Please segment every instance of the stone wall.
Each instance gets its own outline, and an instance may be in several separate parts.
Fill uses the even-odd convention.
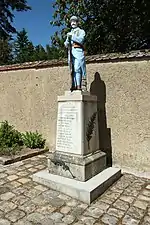
[[[100,148],[108,153],[108,163],[111,163],[111,154],[113,159],[113,164],[117,164],[123,167],[127,167],[134,170],[150,172],[150,56],[145,54],[138,53],[138,56],[133,54],[125,57],[112,55],[107,57],[101,56],[95,56],[87,57],[88,88],[92,94],[97,95],[99,101],[98,106],[100,111],[99,116],[100,140]],[[48,145],[55,149],[56,118],[57,112],[57,96],[64,94],[65,90],[69,89],[69,72],[65,60],[63,61],[37,62],[20,65],[6,66],[0,67],[0,121],[7,120],[16,127],[19,131],[33,131],[37,130],[43,134],[47,140]]]

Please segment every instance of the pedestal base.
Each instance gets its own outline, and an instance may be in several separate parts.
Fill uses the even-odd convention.
[[[82,155],[69,154],[60,152],[57,151],[53,153],[49,152],[48,161],[48,169],[49,173],[69,178],[72,178],[81,181],[86,181],[93,177],[99,173],[106,168],[106,155],[103,151],[98,150],[94,152],[84,156]]]
[[[116,181],[120,178],[121,174],[121,170],[117,168],[115,168],[109,167],[100,173],[89,180],[85,182],[78,181],[73,179],[67,178],[60,176],[51,174],[46,170],[41,171],[33,175],[33,181],[37,182],[55,190],[59,191],[67,195],[86,203],[89,204],[102,194],[102,193]]]

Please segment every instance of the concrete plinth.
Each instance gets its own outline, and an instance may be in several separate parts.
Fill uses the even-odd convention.
[[[106,168],[106,154],[99,150],[93,153],[88,154],[88,155],[83,156],[85,155],[78,155],[68,154],[60,152],[49,153],[48,160],[48,169],[49,173],[66,177],[75,179],[81,181],[86,181],[96,175],[102,171]]]
[[[48,187],[61,192],[76,199],[86,203],[89,204],[102,194],[109,187],[117,180],[121,177],[121,173],[120,169],[111,167],[104,170],[100,173],[92,178],[85,182],[83,182],[57,175],[50,174],[47,170],[41,171],[33,175],[33,181],[37,182]]]

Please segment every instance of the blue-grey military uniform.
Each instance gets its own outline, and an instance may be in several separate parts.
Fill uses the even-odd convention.
[[[79,28],[80,27],[76,27],[76,28],[70,30],[72,31],[68,33],[67,38],[64,44],[65,44],[66,47],[68,47],[69,43],[68,35],[71,35],[72,51],[72,58],[74,66],[74,82],[76,86],[80,86],[82,78],[86,78],[86,66],[85,59],[84,50],[81,46],[81,48],[77,48],[73,46],[74,43],[81,44],[79,45],[83,46],[85,38],[85,32],[84,30]],[[70,62],[70,55],[68,58],[69,64]]]

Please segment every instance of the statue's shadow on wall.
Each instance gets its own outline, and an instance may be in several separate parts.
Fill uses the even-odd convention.
[[[112,166],[112,155],[111,136],[111,129],[109,128],[107,128],[107,123],[106,108],[105,103],[106,105],[106,86],[104,82],[101,78],[99,73],[97,71],[94,76],[94,80],[91,84],[90,88],[90,92],[92,95],[96,95],[97,97],[98,102],[97,102],[98,120],[99,138],[99,148],[106,153],[107,162],[107,166]]]

